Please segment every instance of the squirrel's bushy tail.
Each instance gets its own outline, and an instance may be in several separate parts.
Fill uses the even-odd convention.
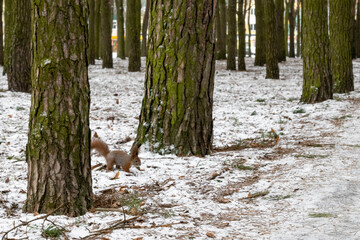
[[[91,149],[96,149],[102,156],[106,157],[109,153],[110,152],[107,144],[101,140],[99,139],[93,139],[91,142]]]

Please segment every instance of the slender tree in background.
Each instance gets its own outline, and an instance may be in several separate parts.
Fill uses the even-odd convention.
[[[95,9],[95,0],[88,0],[89,6],[89,52],[88,54],[89,64],[95,65],[95,18],[96,14]]]
[[[116,0],[116,4],[117,20],[117,57],[123,59],[125,59],[125,48],[124,29],[124,13],[123,0]]]
[[[0,27],[0,66],[3,66],[4,64],[4,55],[3,38],[3,27]],[[0,16],[4,15],[3,14],[3,0],[0,0]],[[3,26],[3,20],[1,16],[0,19],[0,26]]]
[[[332,82],[330,70],[329,47],[327,0],[316,0],[306,1],[306,0],[302,2],[303,12],[303,46],[302,50],[303,60],[303,88],[301,101],[307,103],[311,103],[320,102],[332,98],[333,94]]]
[[[249,0],[248,11],[247,9],[248,15],[248,31],[249,29],[248,38],[248,55],[250,58],[252,54],[251,45],[251,24],[250,22],[251,18],[250,20],[251,12],[251,6],[252,0]],[[244,10],[244,16],[245,14],[246,10],[245,12]]]
[[[256,49],[255,62],[255,66],[263,66],[266,62],[266,55],[265,53],[266,49],[265,43],[264,14],[264,8],[263,1],[259,0],[255,0],[255,4],[256,24]]]
[[[296,14],[294,6],[295,0],[289,0],[289,21],[290,39],[290,44],[289,57],[295,58],[295,46],[294,41],[295,33],[294,35],[295,26]]]
[[[101,57],[101,28],[102,30],[101,23],[101,1],[103,0],[94,0],[95,2],[95,59],[100,59]]]
[[[101,3],[101,36],[102,34],[101,41],[101,54],[103,62],[102,65],[103,68],[113,68],[112,49],[111,35],[112,29],[112,21],[111,8],[112,8],[111,4],[111,0],[102,0]]]
[[[149,16],[150,0],[146,0],[146,7],[143,19],[142,32],[142,39],[141,54],[142,56],[146,56],[146,50],[147,36],[148,24]]]
[[[211,153],[213,136],[213,118],[212,114],[215,64],[215,1],[211,0],[179,1],[168,1],[152,0],[150,8],[150,22],[145,87],[145,91],[136,139],[137,143],[148,143],[151,151],[162,153],[172,152],[181,155],[203,155]]]
[[[32,65],[31,77],[33,86],[29,124],[28,141],[26,148],[26,159],[28,166],[28,174],[27,197],[24,207],[24,212],[45,213],[59,208],[57,213],[72,216],[84,215],[92,206],[93,199],[92,188],[92,181],[90,161],[90,135],[89,122],[90,92],[88,79],[87,58],[87,0],[80,0],[76,1],[70,0],[38,0],[32,2],[32,26],[34,26],[32,36]]]
[[[219,30],[219,34],[217,36],[217,59],[220,60],[226,59],[226,55],[227,39],[226,34],[227,36],[226,28],[227,18],[226,5],[226,1],[224,0],[218,0],[218,6],[219,14],[218,16],[220,25],[218,26]]]
[[[343,93],[355,90],[354,89],[353,68],[352,64],[351,47],[351,36],[349,29],[351,29],[352,19],[351,8],[351,4],[352,0],[330,0],[330,34],[331,68],[334,92]]]
[[[239,44],[238,51],[238,70],[241,71],[246,71],[245,59],[245,23],[244,14],[246,9],[242,7],[245,6],[243,0],[239,0],[238,3],[238,33],[239,37],[238,40]]]
[[[14,17],[13,10],[13,6],[14,0],[5,0],[5,14],[4,12],[5,18],[5,36],[4,40],[5,44],[4,49],[4,63],[3,74],[7,73],[7,69],[11,62],[11,56],[10,52],[12,35],[13,35],[13,21]]]
[[[275,27],[276,27],[275,20],[275,5],[273,0],[265,0],[264,5],[264,15],[265,33],[266,55],[266,78],[277,79],[279,79],[279,72],[277,52],[276,37],[276,31],[274,31]]]
[[[289,31],[289,1],[291,0],[285,0],[285,10],[284,29],[284,33],[285,49],[285,55],[288,56],[288,51],[289,53],[288,45]]]
[[[284,38],[284,0],[275,0],[275,20],[276,42],[277,48],[276,46],[277,56],[279,62],[286,61],[285,43]]]
[[[356,12],[356,8],[355,10],[357,0],[351,0],[351,13],[352,15],[351,20],[352,18],[351,25],[351,48],[352,58],[355,59],[357,54],[356,51],[356,18],[355,20]]]
[[[228,51],[227,58],[227,70],[236,70],[236,53],[237,48],[236,46],[237,42],[236,37],[237,39],[236,14],[236,0],[230,0],[228,1],[227,22],[228,27],[227,42],[227,48],[228,46],[227,53]]]
[[[7,68],[8,80],[8,89],[12,91],[23,92],[30,92],[31,88],[31,63],[30,65],[31,57],[30,49],[31,39],[31,5],[30,1],[26,0],[14,0],[12,4],[14,17],[12,22],[13,26],[13,33],[11,41],[10,56],[10,60]]]
[[[133,72],[140,71],[141,63],[140,52],[141,54],[140,41],[140,29],[141,21],[140,17],[141,9],[138,5],[142,6],[140,0],[135,0],[133,1],[127,1],[126,18],[126,45],[128,52],[129,58],[129,62],[128,71]]]
[[[356,27],[355,25],[356,31],[355,31],[356,33],[355,41],[356,57],[359,58],[360,58],[360,19],[359,21],[360,17],[360,1],[357,1],[357,7],[356,20],[357,18],[356,23]]]
[[[301,56],[301,21],[300,17],[301,11],[301,0],[297,0],[298,3],[297,8],[296,14],[297,16],[297,52],[296,56],[299,57]]]

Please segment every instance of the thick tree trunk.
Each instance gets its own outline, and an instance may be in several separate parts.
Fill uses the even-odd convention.
[[[220,22],[218,23],[220,24],[219,27],[218,26],[220,35],[218,33],[217,40],[217,59],[220,60],[226,59],[226,53],[227,41],[226,43],[227,35],[226,29],[227,27],[227,20],[226,5],[226,1],[224,0],[218,0],[218,8],[219,12],[218,17]]]
[[[117,56],[118,58],[125,59],[125,48],[124,29],[124,13],[123,0],[116,0],[116,4],[117,20],[117,45],[118,43],[117,50]]]
[[[303,1],[303,70],[303,88],[301,101],[307,103],[311,103],[320,102],[332,98],[333,94],[332,87],[332,82],[330,70],[329,47],[328,24],[327,0],[313,0],[309,1]]]
[[[266,56],[265,52],[266,52],[264,26],[264,8],[263,1],[259,0],[255,0],[255,4],[256,24],[256,49],[255,62],[255,66],[263,66],[266,62]]]
[[[112,29],[112,25],[111,4],[111,0],[102,0],[101,3],[101,36],[102,34],[101,43],[102,47],[101,48],[101,53],[103,62],[102,64],[102,68],[113,68],[112,49],[111,35]]]
[[[92,206],[92,182],[90,160],[90,138],[89,119],[90,93],[87,70],[87,0],[81,0],[76,1],[70,0],[38,0],[33,2],[32,13],[33,24],[32,47],[32,100],[29,123],[28,143],[26,149],[26,158],[28,165],[28,179],[27,198],[24,208],[24,212],[47,213],[61,206],[57,213],[72,216],[84,215]]]
[[[12,4],[14,16],[13,23],[13,36],[11,40],[10,61],[7,69],[8,79],[8,88],[10,91],[23,92],[31,92],[31,63],[30,65],[31,57],[30,47],[31,41],[31,4],[29,0],[14,0]]]
[[[300,16],[301,10],[301,0],[298,0],[298,5],[296,15],[297,13],[297,52],[296,56],[299,57],[301,57],[301,20]]]
[[[0,27],[0,66],[4,66],[4,54],[3,37],[3,27]],[[3,0],[0,0],[0,16],[3,16]],[[0,17],[0,26],[3,26],[3,19],[4,18]]]
[[[4,53],[4,62],[3,75],[7,72],[7,68],[10,66],[11,62],[11,53],[10,51],[11,47],[11,43],[13,32],[13,18],[14,20],[13,6],[14,0],[5,0],[5,11],[4,15],[5,23],[5,35],[4,42],[5,40]]]
[[[129,56],[129,60],[128,71],[133,72],[140,71],[141,63],[140,52],[141,54],[140,43],[140,27],[141,23],[140,14],[140,8],[141,4],[140,0],[136,0],[132,1],[127,1],[126,20],[126,45],[128,52]]]
[[[150,0],[147,0],[146,3],[146,7],[143,20],[142,31],[142,43],[141,52],[141,56],[146,56],[146,50],[147,36],[148,24],[149,16]]]
[[[228,1],[227,22],[228,26],[227,43],[228,48],[227,53],[228,51],[227,62],[227,70],[236,70],[236,46],[237,42],[236,41],[237,36],[236,25],[236,0],[230,0]]]
[[[101,33],[102,35],[101,28],[102,30],[101,23],[101,1],[103,0],[94,0],[95,2],[95,41],[95,59],[100,59],[101,57]]]
[[[277,79],[279,79],[279,71],[277,54],[276,37],[276,33],[274,30],[276,26],[275,21],[275,5],[273,0],[265,0],[264,12],[265,20],[265,30],[266,52],[266,78]]]
[[[243,0],[239,0],[238,3],[238,33],[239,37],[238,40],[239,44],[238,51],[238,70],[241,71],[246,71],[245,59],[245,21],[244,17],[243,4],[244,6]]]
[[[290,42],[290,46],[289,57],[295,58],[295,52],[294,35],[295,25],[296,15],[294,5],[295,0],[289,0],[289,18]]]
[[[177,1],[166,1],[152,0],[150,10],[150,21],[147,64],[146,72],[145,91],[137,134],[136,143],[147,143],[152,151],[163,153],[175,153],[179,155],[203,155],[211,153],[213,134],[213,119],[212,114],[215,64],[215,4],[213,0]]]
[[[277,57],[279,62],[286,61],[285,43],[284,38],[284,0],[275,0],[275,15],[276,19],[275,23],[276,25],[275,29],[276,29]]]
[[[95,7],[95,0],[88,0],[89,4],[89,55],[88,53],[89,64],[95,65],[95,14],[96,16]]]
[[[350,33],[347,29],[351,29],[352,20],[351,7],[351,0],[330,0],[330,39],[331,61],[331,68],[333,83],[334,92],[341,93],[349,92],[354,90],[353,68],[352,64],[351,47],[351,37]]]

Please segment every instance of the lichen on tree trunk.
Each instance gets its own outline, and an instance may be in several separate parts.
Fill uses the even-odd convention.
[[[33,86],[29,124],[28,141],[26,149],[26,158],[28,165],[28,176],[27,199],[23,210],[29,212],[46,213],[63,205],[57,213],[76,216],[86,213],[92,206],[92,182],[90,164],[90,136],[89,121],[90,93],[87,69],[87,46],[88,42],[87,29],[87,0],[76,1],[68,0],[32,1],[32,59],[31,77]]]
[[[214,20],[215,10],[215,3],[211,0],[181,1],[167,1],[153,0],[150,7],[150,20],[148,46],[148,53],[146,67],[145,91],[137,133],[136,142],[148,145],[152,151],[163,153],[175,153],[179,155],[186,155],[190,154],[201,155],[209,154],[212,148],[213,130],[213,122],[212,115],[214,80],[215,60],[215,24]]]

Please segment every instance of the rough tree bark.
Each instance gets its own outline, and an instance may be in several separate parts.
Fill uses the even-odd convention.
[[[276,35],[276,31],[273,30],[276,28],[275,19],[275,5],[273,0],[265,0],[264,5],[264,11],[265,33],[266,55],[266,78],[277,79],[279,79],[279,72],[276,41],[277,40]]]
[[[102,0],[101,3],[101,36],[102,34],[101,41],[101,54],[103,62],[102,63],[102,68],[113,68],[112,49],[111,35],[112,29],[111,0]]]
[[[264,8],[263,1],[259,0],[255,0],[255,4],[256,24],[256,49],[255,62],[255,66],[263,66],[266,62],[266,56],[265,52],[266,52],[264,28]]]
[[[230,0],[228,1],[227,20],[228,29],[227,40],[227,48],[228,46],[227,53],[228,51],[227,58],[227,70],[236,70],[236,48],[237,40],[236,42],[237,37],[236,18],[236,0]]]
[[[13,32],[11,42],[10,55],[10,59],[7,70],[8,78],[8,88],[10,91],[23,92],[31,92],[31,63],[30,65],[31,57],[30,47],[31,41],[31,4],[29,0],[14,0],[12,5],[14,16],[12,23],[13,25]]]
[[[128,52],[129,58],[128,72],[133,72],[140,71],[141,63],[140,52],[141,54],[140,41],[140,27],[141,23],[140,14],[140,9],[141,4],[140,0],[136,0],[132,1],[127,1],[126,18],[126,47]]]
[[[351,35],[349,29],[351,29],[352,19],[351,8],[351,4],[352,0],[330,0],[330,41],[331,63],[331,69],[333,82],[333,86],[334,92],[341,93],[349,92],[354,90],[354,84],[353,71],[351,51]]]
[[[208,154],[212,151],[213,128],[213,121],[212,114],[215,64],[215,2],[211,0],[177,1],[167,1],[153,0],[150,7],[150,22],[144,99],[143,100],[136,141],[138,143],[145,143],[149,146],[151,151],[162,153],[175,153],[179,155],[187,155],[191,154],[200,155]]]
[[[320,102],[332,98],[333,94],[332,87],[332,82],[330,70],[329,47],[328,24],[327,0],[313,0],[309,1],[303,1],[303,46],[302,50],[303,56],[303,88],[301,101],[307,103],[311,103]]]
[[[90,160],[90,136],[89,121],[90,93],[87,70],[87,0],[81,0],[75,1],[71,0],[38,0],[32,2],[32,67],[31,77],[33,86],[26,157],[28,165],[28,177],[27,198],[24,208],[24,212],[46,213],[62,206],[56,213],[72,216],[84,215],[92,206],[93,199],[92,190],[92,182]]]
[[[245,21],[244,16],[245,10],[243,7],[244,3],[243,0],[239,0],[238,3],[238,33],[239,37],[238,40],[239,44],[238,51],[238,70],[241,71],[246,71],[245,58]],[[246,8],[246,3],[245,6]]]

